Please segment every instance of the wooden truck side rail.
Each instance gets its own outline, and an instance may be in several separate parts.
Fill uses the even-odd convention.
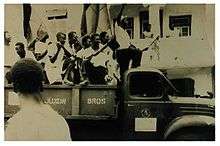
[[[44,85],[44,89],[42,93],[43,98],[45,99],[45,103],[50,104],[56,111],[67,119],[77,119],[94,120],[117,119],[117,113],[116,92],[117,88],[116,86],[98,85],[79,86],[79,85],[74,86],[60,85]],[[13,91],[12,85],[6,85],[5,88],[5,116],[7,118],[11,117],[14,114],[19,110],[19,104],[17,95]]]

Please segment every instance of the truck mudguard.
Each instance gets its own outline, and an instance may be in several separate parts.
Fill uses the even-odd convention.
[[[215,125],[215,121],[214,117],[198,115],[184,115],[186,116],[179,117],[173,120],[169,125],[164,134],[164,139],[166,139],[170,134],[179,130],[186,127],[197,126],[213,126]]]

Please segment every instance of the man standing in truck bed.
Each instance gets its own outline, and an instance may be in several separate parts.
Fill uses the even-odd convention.
[[[122,18],[123,8],[124,10],[124,5],[122,5],[122,7],[116,19],[114,19],[114,36],[120,46],[116,51],[116,58],[118,63],[120,67],[120,77],[122,81],[124,72],[128,70],[129,68],[130,63],[131,59],[132,61],[131,67],[134,68],[140,66],[141,59],[142,55],[142,51],[137,48],[132,44],[131,45],[130,37],[125,29],[125,28],[127,24],[128,23],[127,18]]]

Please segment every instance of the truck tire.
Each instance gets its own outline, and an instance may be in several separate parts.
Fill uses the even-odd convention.
[[[167,140],[174,141],[210,141],[214,140],[214,136],[208,132],[209,131],[205,129],[207,128],[198,127],[196,128],[192,127],[194,128],[188,127],[190,128],[185,128],[177,131],[173,133],[167,137]]]

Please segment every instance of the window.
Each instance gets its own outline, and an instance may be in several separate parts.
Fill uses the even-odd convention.
[[[192,97],[194,96],[195,86],[195,80],[194,80],[191,78],[179,78],[175,79],[172,79],[170,80],[171,82],[179,92],[177,92],[177,96],[184,97]],[[171,93],[170,95],[172,95]]]
[[[132,73],[134,74],[130,75],[129,82],[129,91],[130,95],[134,96],[147,98],[152,97],[158,97],[162,96],[163,92],[163,81],[160,75],[154,73],[148,72],[140,72],[138,73]]]
[[[54,9],[52,10],[46,10],[46,12],[48,20],[63,19],[67,19],[67,14],[68,14],[66,9]]]
[[[185,27],[181,27],[180,30],[179,36],[188,36],[189,32],[189,27],[187,26],[183,26]]]
[[[126,26],[123,28],[126,30],[132,40],[134,37],[134,21],[133,17],[129,17],[127,18],[126,19],[127,23],[126,21]]]
[[[46,10],[46,17],[48,21],[48,26],[50,29],[51,36],[50,36],[52,40],[56,40],[55,35],[56,37],[57,32],[65,32],[63,33],[67,32],[68,26],[67,28],[68,24],[68,13],[67,9],[48,9],[50,10]]]
[[[191,23],[192,15],[183,15],[181,16],[170,16],[169,19],[169,28],[173,31],[177,31],[179,36],[180,37],[191,36]]]
[[[140,38],[143,39],[145,38],[143,32],[150,32],[149,16],[149,11],[142,11],[139,13],[140,23]]]

